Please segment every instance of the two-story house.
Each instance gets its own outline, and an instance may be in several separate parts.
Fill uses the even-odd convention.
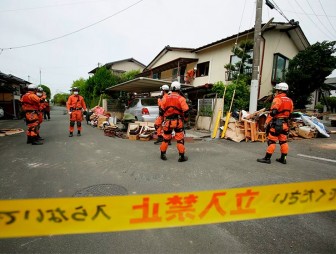
[[[169,83],[177,79],[184,85],[184,77],[189,69],[197,68],[195,79],[189,84],[185,86],[200,87],[208,87],[219,81],[226,83],[230,82],[230,77],[232,77],[224,67],[227,63],[235,63],[237,60],[231,51],[234,45],[248,39],[253,40],[254,34],[254,27],[235,35],[233,35],[197,48],[183,48],[166,46],[144,69],[142,73],[133,80],[109,89],[110,90],[142,91],[146,89],[149,91],[157,90],[164,82]],[[310,45],[300,26],[287,23],[273,22],[262,27],[260,54],[259,79],[259,88],[258,99],[270,94],[273,86],[284,79],[284,70],[288,67],[288,63],[299,51],[303,50]],[[250,52],[252,56],[254,52]]]
[[[119,74],[133,70],[140,70],[141,73],[146,66],[133,58],[127,58],[129,59],[125,59],[107,63],[104,65],[103,66],[107,68],[109,70],[114,74]],[[96,72],[101,66],[98,66],[89,72],[89,74],[95,74]]]

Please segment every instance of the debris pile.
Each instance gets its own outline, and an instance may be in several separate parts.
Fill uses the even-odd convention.
[[[267,134],[264,127],[267,116],[269,113],[265,108],[251,114],[243,110],[241,112],[237,112],[237,114],[232,114],[236,117],[231,116],[228,120],[227,129],[224,128],[225,124],[220,127],[222,137],[236,142],[246,141],[258,141],[265,142],[266,140]],[[299,112],[294,112],[291,119],[289,121],[290,130],[289,133],[289,138],[295,139],[308,138],[324,137],[329,138],[331,133],[324,125],[316,116],[309,116],[306,114]],[[221,119],[224,124],[227,121],[226,117]],[[213,135],[214,138],[217,135]]]

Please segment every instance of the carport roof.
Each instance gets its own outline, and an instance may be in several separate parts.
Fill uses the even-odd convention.
[[[166,84],[170,86],[170,82],[164,81],[165,80],[153,79],[144,77],[140,77],[129,81],[110,87],[105,90],[110,91],[120,91],[131,92],[142,93],[159,91],[161,86]],[[182,88],[185,87],[192,87],[194,86],[190,85],[181,84]]]

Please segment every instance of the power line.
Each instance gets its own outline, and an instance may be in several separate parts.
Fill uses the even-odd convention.
[[[105,18],[94,23],[79,29],[61,36],[57,37],[47,40],[35,43],[20,46],[4,48],[0,48],[1,51],[6,50],[10,50],[15,49],[28,47],[42,44],[56,40],[66,37],[79,32],[86,29],[98,24],[115,16],[129,9],[143,1],[145,0],[139,0],[139,1],[117,12]]]
[[[330,17],[335,18],[336,16],[334,15],[318,14],[308,13],[296,12],[292,10],[288,10],[284,9],[285,12],[293,13],[301,15],[304,15],[309,16],[307,15],[312,16],[316,15],[315,16],[326,17]]]
[[[289,22],[289,20],[285,15],[277,4],[273,1],[272,2],[275,7],[275,10]]]
[[[328,28],[324,25],[320,19],[316,14],[314,10],[308,0],[306,0],[306,1],[316,17],[320,23],[326,30],[327,32],[332,34],[332,32],[330,32]]]
[[[314,25],[318,28],[316,24],[311,18],[309,15],[307,15],[305,11],[302,7],[298,2],[299,1],[295,0],[296,3],[300,8],[307,16]],[[319,30],[328,37],[331,36],[329,34],[325,33],[325,31],[320,29]]]
[[[12,9],[4,10],[0,10],[0,13],[5,12],[11,12],[31,10],[41,9],[53,7],[65,6],[81,4],[86,3],[93,3],[99,1],[108,1],[106,0],[96,0],[94,1],[83,1],[71,3],[61,4],[48,5],[35,7],[28,8]]]
[[[328,15],[327,16],[326,13],[322,4],[321,0],[319,0],[319,2],[325,15],[326,15],[327,19],[329,23],[335,32],[336,32],[336,31],[329,18]]]

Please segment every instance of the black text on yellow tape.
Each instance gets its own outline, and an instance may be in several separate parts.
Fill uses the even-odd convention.
[[[272,185],[209,191],[127,196],[104,197],[70,198],[30,199],[18,200],[0,200],[0,238],[55,235],[60,234],[71,234],[149,229],[186,226],[254,219],[336,210],[336,180],[319,181]]]

